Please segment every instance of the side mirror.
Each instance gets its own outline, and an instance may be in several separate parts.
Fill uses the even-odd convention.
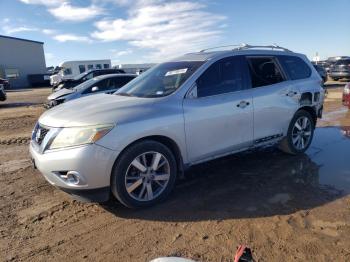
[[[93,86],[95,87],[92,87],[91,91],[92,89],[92,92],[96,92],[100,90],[99,89],[97,86]]]

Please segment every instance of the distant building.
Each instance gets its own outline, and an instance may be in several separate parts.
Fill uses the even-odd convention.
[[[26,87],[30,85],[28,79],[28,75],[33,74],[46,74],[46,67],[44,51],[43,46],[44,42],[41,42],[0,35],[0,77],[9,79],[10,83],[12,87]]]
[[[135,74],[135,73],[139,74],[147,70],[157,64],[151,63],[145,63],[143,64],[121,64],[114,66],[115,68],[122,69],[127,73],[131,73]]]

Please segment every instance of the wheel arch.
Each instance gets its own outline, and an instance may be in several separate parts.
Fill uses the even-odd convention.
[[[113,172],[115,166],[119,159],[125,151],[126,150],[133,145],[139,143],[143,141],[149,140],[158,142],[164,145],[169,148],[169,149],[174,155],[176,161],[177,171],[178,174],[180,178],[183,178],[184,174],[184,164],[183,159],[180,148],[179,147],[177,143],[172,139],[166,136],[160,135],[150,135],[152,136],[148,136],[140,138],[127,145],[119,154],[114,163],[112,171]],[[112,175],[111,178],[112,180]]]
[[[304,106],[300,107],[297,111],[297,112],[301,110],[307,111],[312,117],[312,119],[313,121],[315,127],[317,123],[317,116],[316,109],[314,107],[310,106]]]

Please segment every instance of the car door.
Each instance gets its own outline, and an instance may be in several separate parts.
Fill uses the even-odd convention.
[[[253,139],[253,116],[252,97],[251,90],[247,89],[247,68],[245,68],[243,63],[244,58],[240,56],[234,56],[219,60],[211,65],[196,81],[193,88],[184,100],[183,105],[187,150],[189,159],[191,163],[198,162],[251,146]]]
[[[274,139],[283,136],[287,131],[290,120],[294,114],[298,107],[298,99],[299,91],[291,82],[287,80],[287,77],[283,71],[281,66],[276,57],[270,56],[248,56],[247,60],[249,67],[251,82],[253,93],[254,119],[254,140],[256,144]]]

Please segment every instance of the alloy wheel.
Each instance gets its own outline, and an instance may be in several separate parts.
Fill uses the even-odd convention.
[[[297,119],[294,125],[292,132],[292,141],[293,145],[296,149],[301,150],[305,149],[308,145],[310,141],[312,134],[312,124],[309,118],[305,116],[301,116],[301,117]]]
[[[158,197],[166,188],[170,178],[170,166],[169,162],[164,155],[158,152],[151,151],[153,152],[146,152],[138,156],[132,161],[127,169],[125,177],[125,186],[126,190],[130,197],[138,201],[150,201]]]

